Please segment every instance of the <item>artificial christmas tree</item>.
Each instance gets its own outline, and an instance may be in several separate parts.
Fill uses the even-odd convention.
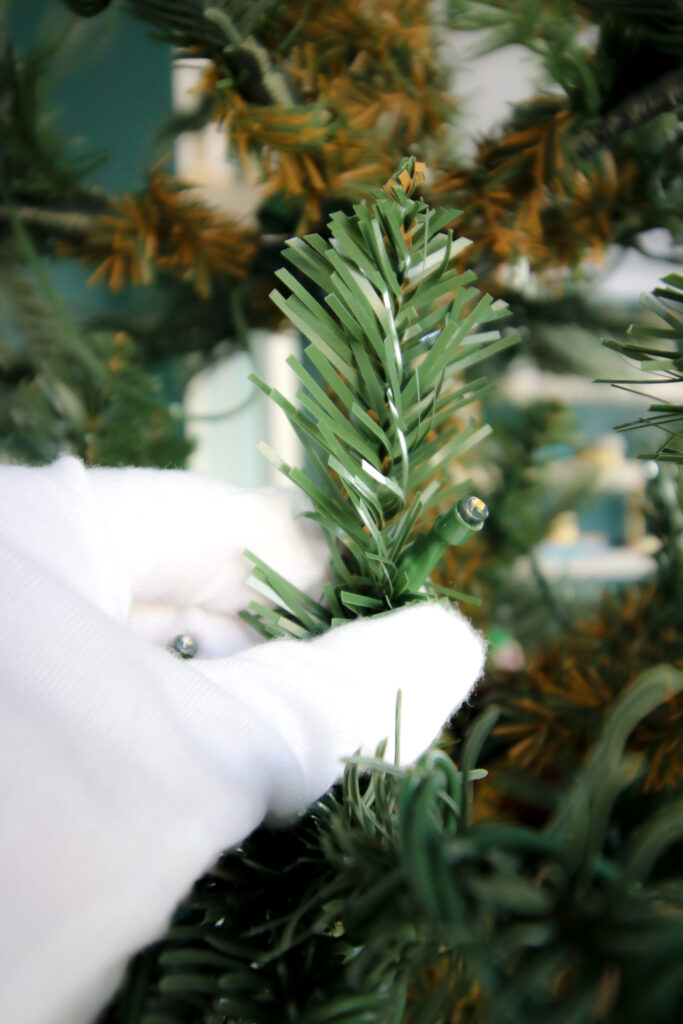
[[[330,550],[330,579],[318,599],[304,595],[252,551],[255,598],[244,617],[264,637],[302,637],[412,601],[475,599],[476,622],[493,638],[504,628],[523,648],[514,672],[494,665],[440,743],[409,771],[373,758],[351,759],[342,782],[289,830],[261,829],[219,862],[179,907],[166,938],[131,962],[127,983],[102,1019],[133,1024],[252,1024],[282,1022],[609,1022],[675,1024],[683,1006],[681,948],[680,591],[681,581],[680,400],[653,403],[653,426],[666,430],[664,445],[643,441],[643,453],[661,464],[645,504],[651,534],[659,543],[654,579],[588,607],[580,590],[570,606],[544,576],[534,552],[556,512],[573,507],[592,482],[589,471],[559,485],[545,470],[559,448],[582,449],[562,405],[547,401],[528,408],[486,447],[488,428],[463,423],[463,410],[487,417],[491,391],[477,365],[486,356],[488,379],[502,377],[517,345],[512,327],[495,325],[509,303],[525,348],[540,366],[617,379],[622,363],[596,358],[601,333],[618,339],[630,315],[591,298],[595,262],[614,244],[646,250],[645,230],[658,226],[680,242],[680,15],[668,4],[643,12],[636,3],[450,3],[442,13],[412,3],[206,4],[193,0],[132,0],[128,7],[184,53],[206,59],[194,124],[213,118],[226,127],[237,161],[260,168],[267,187],[254,225],[234,224],[157,168],[144,191],[124,199],[92,193],[84,174],[44,132],[34,98],[36,64],[4,49],[1,115],[12,143],[2,155],[2,254],[11,325],[2,335],[3,449],[12,457],[41,463],[66,448],[97,462],[181,463],[188,451],[178,410],[149,390],[163,356],[174,360],[180,384],[214,358],[225,336],[244,344],[247,325],[277,323],[279,310],[309,342],[292,366],[302,388],[296,405],[259,382],[288,415],[306,450],[305,468],[275,463],[309,498]],[[456,119],[435,37],[439,17],[460,28],[487,29],[486,47],[518,43],[539,55],[547,77],[543,94],[515,106],[506,123],[478,140],[474,157],[459,157],[446,130]],[[144,288],[156,310],[153,326],[132,315],[94,325],[76,324],[45,274],[44,258],[78,258],[113,286]],[[642,363],[642,371],[680,381],[680,278],[669,278],[651,320],[610,346]],[[562,341],[568,323],[588,331],[590,351]],[[103,16],[108,4],[69,0],[79,16]],[[531,553],[535,577],[519,580],[517,562]],[[276,277],[289,293],[265,301]],[[473,272],[491,297],[477,294]]]
[[[224,859],[182,906],[165,942],[135,963],[119,1006],[123,1020],[260,1021],[620,1020],[676,1019],[682,992],[674,967],[680,944],[679,910],[669,893],[667,854],[677,841],[678,778],[670,778],[671,798],[651,807],[637,795],[650,789],[679,721],[666,706],[683,688],[683,674],[665,664],[617,681],[587,739],[569,709],[600,707],[600,693],[613,669],[613,648],[578,690],[580,662],[566,670],[563,663],[528,671],[529,679],[546,679],[545,700],[522,699],[490,680],[483,688],[482,700],[501,699],[467,727],[453,756],[434,749],[408,773],[378,760],[352,759],[340,792],[324,800],[288,837],[262,831]],[[410,160],[370,206],[358,205],[353,217],[333,217],[329,244],[313,236],[293,244],[293,258],[323,290],[325,307],[286,272],[295,297],[280,301],[308,335],[327,394],[299,363],[293,367],[307,389],[287,412],[306,439],[312,474],[280,467],[309,494],[331,550],[332,581],[318,604],[255,558],[254,586],[276,602],[274,610],[255,603],[246,617],[266,636],[312,635],[349,617],[380,612],[397,601],[429,599],[418,592],[434,562],[422,562],[423,576],[411,575],[426,547],[424,533],[411,540],[425,504],[411,475],[433,455],[428,436],[438,425],[439,411],[462,398],[447,388],[445,370],[473,357],[466,336],[487,305],[480,301],[462,318],[462,277],[448,271],[451,239],[438,233],[417,245],[431,222],[427,206],[409,198],[416,167]],[[418,296],[431,303],[444,298],[427,351],[414,345],[431,313],[416,309]],[[500,769],[501,738],[518,740],[507,759],[527,780]],[[481,797],[477,793],[477,759],[489,760],[494,771]],[[398,345],[374,343],[374,316],[389,340],[393,323],[402,334]],[[526,726],[506,724],[517,709],[539,720]],[[528,774],[533,749],[542,754],[541,773]],[[638,940],[644,933],[659,953],[655,962]],[[644,971],[656,974],[656,984],[643,995]],[[568,741],[583,751],[568,767]],[[632,733],[639,759],[623,751]],[[244,905],[244,892],[257,894],[257,907]],[[416,412],[399,400],[420,395]],[[515,338],[494,340],[485,332],[488,345],[512,344]],[[373,416],[363,415],[374,384]],[[680,650],[668,624],[673,660]],[[617,617],[620,633],[629,628],[623,614]],[[554,726],[563,745],[550,743]],[[438,543],[440,520],[430,528]]]

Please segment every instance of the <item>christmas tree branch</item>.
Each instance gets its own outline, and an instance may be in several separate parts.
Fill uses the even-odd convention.
[[[276,274],[291,294],[272,293],[273,301],[308,340],[305,364],[291,357],[289,363],[300,382],[299,409],[256,377],[256,384],[284,410],[307,451],[307,470],[291,468],[266,448],[263,452],[313,501],[311,516],[320,524],[329,543],[333,580],[321,603],[313,603],[253,556],[255,588],[278,601],[275,611],[253,601],[244,617],[265,636],[308,635],[344,619],[375,613],[415,599],[447,546],[462,543],[482,526],[486,513],[483,503],[456,506],[432,523],[429,509],[452,494],[446,468],[488,434],[488,426],[462,425],[455,415],[481,397],[488,387],[483,377],[468,384],[461,374],[483,359],[514,344],[518,336],[487,328],[507,313],[504,305],[476,292],[471,273],[457,270],[454,262],[468,242],[442,230],[458,213],[453,210],[432,211],[424,201],[411,197],[424,169],[412,158],[405,161],[383,191],[375,191],[372,204],[357,204],[352,215],[333,214],[329,242],[315,235],[289,241],[287,257],[299,276],[283,268]]]
[[[12,216],[16,215],[24,224],[41,233],[48,236],[68,237],[72,239],[81,239],[97,227],[97,216],[74,210],[57,210],[24,204],[20,204],[15,207],[0,204],[0,221],[11,223]]]
[[[577,136],[575,144],[578,156],[584,159],[590,158],[602,149],[610,148],[626,132],[641,126],[664,113],[677,111],[683,104],[683,66],[666,73],[639,92],[628,97],[611,111],[602,117],[599,124],[594,128],[586,128]]]
[[[557,1024],[592,1019],[617,1024],[635,1024],[654,1018],[673,1024],[683,994],[680,885],[671,872],[683,833],[680,795],[639,815],[636,825],[618,812],[644,767],[626,747],[631,733],[683,689],[683,673],[665,664],[641,673],[612,706],[603,727],[567,789],[552,785],[544,825],[477,818],[472,805],[486,771],[477,769],[498,716],[492,707],[469,726],[457,767],[444,752],[432,749],[408,772],[374,759],[350,758],[341,787],[323,798],[297,828],[286,833],[257,832],[235,853],[227,854],[184,902],[164,941],[133,963],[123,995],[106,1024],[177,1021],[186,1024],[282,1024],[284,1018],[304,1024],[435,1024],[447,1021],[486,1024]]]
[[[644,296],[643,303],[650,311],[656,314],[658,322],[651,324],[632,324],[627,332],[632,341],[608,339],[602,343],[637,364],[646,376],[641,380],[630,383],[652,386],[660,384],[681,384],[683,380],[683,275],[672,273],[664,278],[652,296]],[[647,415],[622,425],[617,429],[625,431],[646,427],[656,428],[664,433],[664,439],[654,452],[646,452],[639,457],[683,465],[683,404],[679,401],[655,400],[650,406]],[[604,382],[620,387],[624,383],[612,379]]]

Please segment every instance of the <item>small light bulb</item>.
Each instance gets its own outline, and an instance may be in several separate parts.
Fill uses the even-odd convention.
[[[190,659],[196,656],[198,650],[198,646],[194,638],[188,634],[180,634],[173,639],[168,649],[171,653],[183,659]]]
[[[487,506],[483,500],[476,496],[470,496],[460,500],[457,506],[458,512],[468,525],[475,525],[483,522],[488,518],[489,510]]]

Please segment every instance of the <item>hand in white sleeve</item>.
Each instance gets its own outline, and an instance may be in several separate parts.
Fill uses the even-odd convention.
[[[270,813],[283,817],[301,809],[318,797],[341,775],[342,758],[393,736],[397,689],[403,693],[401,750],[404,763],[413,760],[430,744],[453,709],[465,699],[482,670],[483,645],[466,620],[439,604],[423,604],[373,619],[349,623],[312,640],[260,642],[236,616],[249,600],[247,547],[316,598],[327,558],[315,526],[298,516],[297,495],[284,491],[244,491],[187,473],[139,469],[86,471],[76,459],[64,458],[45,468],[0,467],[0,622],[3,633],[0,695],[0,1021],[10,1024],[88,1024],[115,990],[130,955],[162,934],[175,904],[224,849],[239,842]],[[200,653],[193,661],[180,661],[164,648],[182,631],[196,636]]]

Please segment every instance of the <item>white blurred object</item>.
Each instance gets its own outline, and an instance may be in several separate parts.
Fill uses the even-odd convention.
[[[286,363],[287,356],[300,354],[299,338],[293,330],[278,332],[255,330],[250,333],[251,354],[239,351],[197,374],[188,386],[185,397],[188,436],[195,442],[195,449],[189,461],[189,468],[243,486],[259,486],[272,483],[287,487],[288,481],[265,459],[257,455],[256,446],[262,439],[290,465],[303,465],[303,450],[283,411],[264,396],[248,378],[253,371],[292,401],[296,401],[297,380]],[[202,199],[224,212],[252,221],[264,190],[253,169],[252,173],[239,172],[229,157],[225,130],[222,126],[212,123],[198,131],[181,133],[175,143],[175,169],[178,176],[194,185]],[[172,86],[174,110],[180,113],[190,113],[198,107],[198,85],[210,61],[184,59],[174,64]]]
[[[289,356],[301,357],[301,345],[297,332],[293,329],[276,332],[257,330],[251,331],[250,336],[261,378],[277,390],[293,404],[297,404],[298,379],[287,363]],[[265,428],[259,440],[263,440],[290,466],[301,468],[304,464],[303,448],[286,415],[273,401],[262,396],[265,407]],[[295,486],[273,466],[269,464],[269,482],[284,486]]]
[[[196,444],[189,460],[189,468],[197,472],[222,478],[240,486],[262,486],[270,483],[270,472],[267,461],[254,458],[255,444],[264,434],[266,419],[265,398],[247,378],[254,369],[253,361],[247,352],[239,351],[197,374],[191,381],[185,393],[186,433]]]
[[[440,57],[445,66],[454,68],[450,87],[461,103],[457,124],[451,133],[460,155],[465,159],[473,156],[479,139],[506,120],[514,104],[528,98],[535,90],[532,83],[538,76],[541,66],[539,58],[526,47],[511,45],[480,57],[471,57],[477,46],[481,46],[488,33],[484,31],[468,32],[448,30],[443,33]]]
[[[566,373],[559,374],[540,369],[523,358],[514,359],[499,386],[501,396],[516,404],[525,404],[539,399],[554,400],[573,405],[582,404],[642,406],[646,408],[652,401],[683,401],[683,387],[677,383],[657,383],[654,394],[642,396],[647,387],[636,383],[644,377],[642,371],[633,370],[634,386],[638,393],[604,383],[589,380],[582,376]],[[624,360],[622,377],[629,377],[630,365]]]
[[[272,332],[257,330],[250,332],[250,352],[238,351],[196,375],[187,388],[184,402],[187,419],[187,434],[196,444],[187,466],[192,470],[223,479],[240,486],[293,485],[270,463],[256,452],[258,442],[264,440],[288,465],[300,467],[304,464],[302,447],[284,412],[247,378],[254,372],[292,402],[296,402],[297,379],[286,362],[289,355],[300,355],[300,343],[295,331]]]
[[[680,273],[680,261],[675,261],[675,252],[671,235],[665,229],[654,229],[639,236],[639,243],[656,254],[648,258],[636,250],[616,247],[612,250],[619,258],[614,269],[597,282],[597,288],[603,296],[609,299],[632,300],[642,294],[652,292],[664,276],[672,272]],[[670,254],[671,260],[665,258]]]
[[[578,516],[575,510],[566,510],[556,516],[550,523],[546,539],[547,542],[562,546],[573,544],[579,541],[580,535]]]
[[[656,570],[656,560],[629,547],[611,546],[602,538],[582,535],[576,544],[565,545],[543,542],[536,550],[537,564],[544,577],[553,582],[563,579],[570,579],[574,581],[629,582],[652,577]]]
[[[642,494],[651,476],[650,464],[641,460],[628,458],[626,440],[623,434],[612,432],[593,439],[590,447],[583,450],[579,457],[582,462],[594,468],[596,472],[595,488],[599,493],[616,494],[633,493]]]
[[[174,150],[175,173],[182,179],[196,187],[198,195],[213,206],[242,220],[255,221],[255,211],[262,197],[263,186],[258,178],[255,167],[249,172],[238,169],[228,154],[228,140],[225,127],[215,122],[211,122],[200,130],[181,133],[176,138]],[[190,114],[199,106],[199,88],[202,75],[210,65],[209,61],[201,59],[184,59],[174,64],[172,75],[172,100],[175,113]]]

